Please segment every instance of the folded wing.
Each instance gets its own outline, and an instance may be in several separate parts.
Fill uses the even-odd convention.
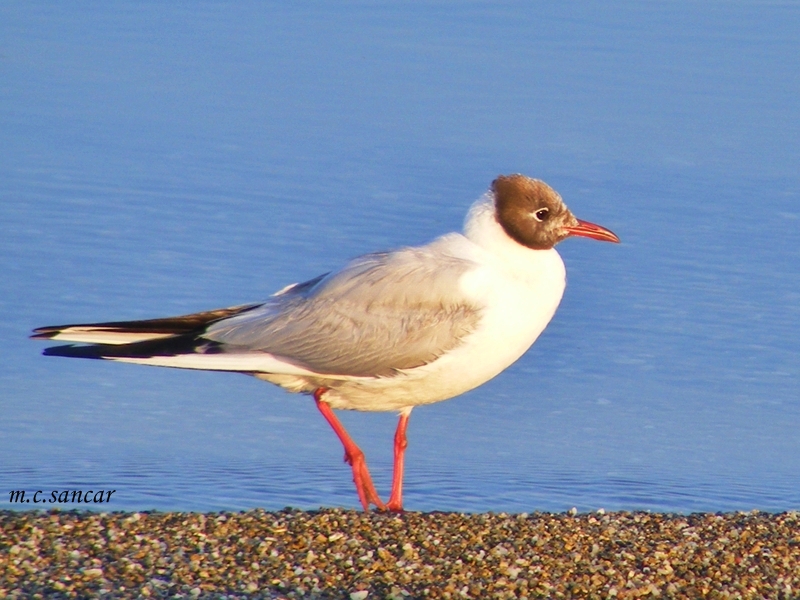
[[[116,360],[182,368],[305,375],[328,375],[338,378],[392,376],[403,370],[427,364],[458,345],[477,325],[481,311],[460,293],[459,279],[473,263],[447,254],[436,242],[429,246],[368,255],[353,260],[341,270],[285,289],[261,304],[253,304],[165,319],[39,328],[34,333],[33,338],[87,342],[95,345],[48,348],[45,354]]]

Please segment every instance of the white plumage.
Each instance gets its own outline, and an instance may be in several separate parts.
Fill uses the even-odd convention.
[[[157,366],[247,373],[295,392],[313,393],[319,407],[344,444],[361,502],[400,511],[405,427],[412,407],[452,398],[491,379],[517,360],[535,341],[553,317],[565,290],[565,265],[553,246],[571,234],[618,242],[616,236],[604,228],[575,219],[555,192],[541,181],[516,175],[497,179],[490,190],[469,210],[463,234],[449,233],[424,246],[374,254],[354,259],[342,268],[308,282],[287,286],[265,302],[164,319],[39,328],[33,337],[93,344],[50,348],[46,354],[103,359]],[[391,499],[385,506],[374,491],[363,455],[330,410],[397,411],[402,415],[395,442],[395,475]]]

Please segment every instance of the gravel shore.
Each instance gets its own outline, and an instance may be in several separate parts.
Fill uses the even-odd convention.
[[[341,598],[348,600],[396,598],[800,598],[800,515],[756,513],[672,515],[644,513],[534,514],[529,515],[432,513],[378,514],[330,509],[308,512],[287,509],[279,512],[252,511],[241,513],[176,513],[0,512],[0,598],[35,597],[173,598]]]

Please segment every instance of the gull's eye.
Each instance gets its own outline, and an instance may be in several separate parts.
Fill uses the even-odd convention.
[[[542,222],[546,220],[549,216],[549,208],[542,208],[534,212],[534,217],[537,221]]]

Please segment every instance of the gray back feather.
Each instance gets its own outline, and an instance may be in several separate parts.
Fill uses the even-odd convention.
[[[243,314],[213,324],[203,336],[236,349],[263,351],[318,373],[355,376],[393,376],[400,370],[414,368],[431,362],[460,343],[478,324],[479,308],[470,304],[459,292],[458,279],[473,263],[445,253],[446,238],[422,248],[409,248],[387,253],[369,254],[353,260],[341,270],[283,290],[260,307]]]

